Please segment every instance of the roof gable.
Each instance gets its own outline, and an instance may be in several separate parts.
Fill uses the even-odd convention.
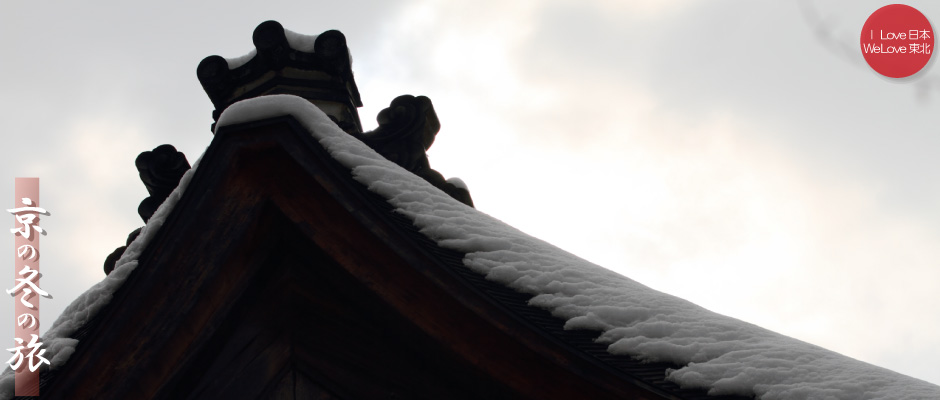
[[[586,395],[592,398],[663,398],[654,385],[619,380],[618,373],[534,329],[440,263],[446,252],[401,236],[388,204],[356,183],[292,118],[283,118],[246,124],[219,134],[201,162],[178,206],[140,257],[138,267],[91,326],[66,369],[41,390],[47,398],[268,398],[300,384],[293,398],[374,398],[394,393],[402,398],[572,398]]]
[[[142,278],[163,269],[145,265],[204,265],[193,262],[226,259],[237,264],[258,256],[258,252],[225,258],[184,247],[168,248],[196,243],[236,253],[252,247],[231,243],[251,232],[271,232],[230,225],[239,220],[260,224],[285,221],[412,323],[483,374],[524,397],[547,398],[594,390],[593,398],[695,398],[702,393],[672,390],[664,377],[691,388],[710,388],[710,393],[782,398],[826,392],[840,398],[930,398],[938,388],[708,311],[592,265],[519,232],[465,206],[384,159],[338,129],[310,103],[288,96],[271,96],[233,105],[219,121],[230,130],[220,131],[193,180],[193,189],[188,189],[166,224],[141,257],[141,268],[130,277],[104,315],[146,309],[122,303],[157,280]],[[164,279],[163,288],[177,288],[203,273],[191,268]],[[293,369],[283,375],[270,374],[269,387],[281,387],[286,377],[319,384]],[[660,376],[648,375],[633,358],[674,362],[667,376],[668,364],[654,364]],[[251,281],[222,274],[206,288],[213,290]],[[176,311],[179,331],[192,336],[198,321]],[[204,310],[198,307],[174,308],[152,288],[147,301],[163,302],[162,310]],[[105,316],[91,325],[100,330],[111,320],[130,327],[135,316],[127,314],[129,320]],[[85,339],[75,358],[101,357]],[[526,304],[529,297],[505,288],[512,287],[535,296],[529,303],[548,309],[566,323]],[[367,256],[373,249],[387,255],[370,262],[343,262],[347,259]],[[591,335],[569,334],[581,327],[604,331],[597,344]],[[504,338],[503,347],[473,344],[466,340]],[[97,373],[95,369],[75,367],[70,363],[64,374]],[[180,263],[155,262],[169,253],[183,258]],[[126,381],[147,383],[158,378],[137,374]],[[86,337],[104,347],[109,344],[94,331]],[[188,232],[191,242],[172,237],[173,232]],[[222,211],[231,218],[205,220]],[[537,377],[525,380],[517,375],[535,372]],[[220,239],[213,244],[203,240],[203,235]],[[277,210],[263,218],[260,210]],[[475,329],[497,329],[479,335]],[[296,118],[270,120],[288,114]],[[486,281],[469,269],[486,274]],[[174,378],[158,367],[164,378]],[[218,302],[216,312],[228,305]],[[236,205],[251,205],[251,212]],[[203,336],[199,343],[214,342]],[[207,235],[206,226],[217,227]]]

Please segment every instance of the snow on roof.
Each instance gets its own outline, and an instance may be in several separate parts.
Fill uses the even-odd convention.
[[[127,248],[115,265],[114,270],[101,281],[90,288],[73,301],[55,321],[40,341],[46,351],[42,356],[50,361],[49,370],[56,369],[64,365],[74,351],[79,340],[72,338],[76,331],[88,322],[101,309],[110,302],[112,296],[138,264],[137,259],[161,227],[188,185],[199,161],[197,160],[193,167],[183,175],[178,186],[158,208],[135,240]],[[14,375],[12,369],[5,368],[0,378],[0,399],[5,400],[14,398]]]
[[[232,58],[225,58],[229,70],[235,69],[249,62],[257,53],[257,49],[253,49],[246,54],[238,57]]]
[[[285,28],[283,30],[289,46],[295,50],[310,53],[314,53],[316,39],[320,35],[307,35],[295,32],[294,32]],[[225,58],[227,65],[230,70],[240,67],[250,61],[257,53],[257,49],[252,49],[249,53],[235,58]]]
[[[387,199],[400,212],[412,220],[422,233],[444,247],[467,254],[463,264],[492,280],[534,296],[529,304],[550,310],[555,316],[565,319],[567,329],[593,329],[602,331],[599,341],[609,344],[608,352],[651,361],[668,361],[685,367],[668,372],[667,378],[683,387],[703,388],[713,395],[756,395],[765,400],[780,399],[940,399],[940,386],[935,385],[851,358],[705,309],[682,299],[654,290],[623,276],[590,263],[545,242],[529,236],[486,214],[464,205],[418,177],[395,165],[337,127],[324,113],[302,98],[286,95],[276,95],[249,99],[232,105],[220,117],[218,125],[223,126],[283,115],[293,115],[336,160],[351,170],[355,179]]]
[[[291,114],[340,163],[350,169],[355,179],[386,198],[398,211],[412,220],[422,233],[443,246],[466,254],[463,264],[489,279],[534,296],[529,304],[550,310],[555,316],[565,319],[567,329],[594,329],[603,332],[598,340],[609,345],[608,352],[651,361],[669,361],[684,367],[667,372],[667,378],[683,387],[704,388],[711,394],[756,395],[762,399],[940,399],[940,387],[712,312],[684,300],[659,292],[618,274],[595,265],[519,231],[490,216],[458,202],[420,178],[390,162],[336,126],[321,110],[302,98],[288,95],[273,95],[245,100],[228,107],[219,118],[218,127]],[[53,369],[63,365],[78,343],[70,336],[108,302],[112,295],[137,265],[137,258],[160,227],[190,181],[195,165],[182,179],[179,186],[161,206],[139,236],[126,251],[111,274],[75,300],[57,320],[43,338]],[[13,374],[8,369],[0,379],[0,400],[13,397]]]
[[[314,52],[316,39],[317,39],[318,35],[307,35],[291,31],[285,28],[284,33],[290,47],[295,50],[310,53]]]

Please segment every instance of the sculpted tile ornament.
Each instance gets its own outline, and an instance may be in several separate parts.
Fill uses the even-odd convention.
[[[213,119],[217,121],[223,110],[232,104],[245,99],[274,94],[288,94],[302,97],[322,110],[344,131],[361,140],[384,157],[422,178],[464,204],[473,207],[468,189],[457,179],[447,180],[438,172],[430,167],[426,152],[433,143],[441,126],[430,99],[423,96],[401,95],[377,115],[378,129],[363,133],[358,111],[362,103],[352,72],[350,55],[345,36],[339,31],[329,30],[318,35],[303,35],[285,29],[277,21],[266,21],[257,26],[251,38],[256,48],[240,58],[228,59],[215,55],[204,58],[197,67],[197,77],[214,106]],[[138,213],[146,223],[177,185],[190,165],[183,154],[168,144],[140,154],[135,162],[140,176],[150,195],[139,204]],[[127,247],[121,246],[108,256],[103,269],[109,274]],[[140,228],[128,235],[128,245],[140,234]]]
[[[430,99],[423,96],[402,95],[394,99],[388,108],[383,109],[377,116],[379,127],[373,131],[353,135],[390,161],[423,178],[452,197],[472,207],[473,203],[468,190],[446,181],[440,173],[430,167],[426,151],[431,147],[441,126]]]
[[[191,167],[184,154],[171,145],[165,144],[155,148],[151,151],[147,151],[140,153],[135,162],[141,180],[147,189],[150,196],[141,201],[138,208],[138,213],[146,224],[158,208],[178,185],[182,177]],[[106,274],[110,274],[118,260],[123,254],[127,247],[140,233],[140,227],[129,234],[125,246],[118,247],[105,259],[104,270]]]
[[[181,178],[191,167],[184,154],[171,145],[165,144],[155,148],[151,151],[147,151],[140,153],[135,162],[141,180],[146,187],[150,196],[144,199],[139,205],[138,212],[145,224],[160,205],[178,185]]]

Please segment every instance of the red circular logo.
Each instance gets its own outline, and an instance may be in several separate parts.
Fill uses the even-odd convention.
[[[881,8],[872,13],[863,26],[860,41],[862,53],[866,61],[876,72],[891,78],[901,78],[913,75],[922,69],[928,62],[934,50],[934,33],[928,20],[922,13],[910,6],[899,4],[893,4]]]

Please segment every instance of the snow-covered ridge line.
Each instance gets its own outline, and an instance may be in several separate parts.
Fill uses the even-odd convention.
[[[113,295],[137,266],[140,255],[163,225],[166,219],[186,189],[199,162],[198,159],[193,167],[183,175],[178,186],[160,206],[151,217],[138,236],[126,249],[124,253],[116,263],[114,270],[101,281],[86,291],[67,306],[41,339],[42,347],[46,352],[42,355],[50,361],[50,366],[42,366],[40,370],[47,368],[53,370],[62,367],[74,352],[79,341],[71,336],[90,320],[105,306],[109,303]],[[5,368],[0,378],[0,400],[12,399],[14,395],[14,375],[11,369]]]
[[[220,117],[218,127],[290,114],[316,138],[335,159],[352,171],[354,178],[385,198],[402,213],[412,219],[421,232],[441,245],[465,253],[465,265],[490,279],[535,296],[529,304],[551,310],[553,314],[566,320],[566,328],[583,328],[603,331],[600,340],[610,344],[609,352],[654,361],[668,361],[685,366],[668,374],[668,378],[684,387],[705,388],[713,395],[733,394],[771,399],[940,399],[940,387],[882,368],[728,317],[711,312],[682,299],[656,291],[623,276],[592,264],[540,240],[531,237],[485,214],[460,203],[418,177],[395,165],[340,129],[320,110],[302,98],[286,95],[276,95],[245,100],[229,107]]]
[[[796,340],[735,319],[713,313],[687,301],[654,290],[618,274],[592,264],[540,240],[531,237],[483,213],[466,206],[416,176],[395,165],[337,127],[321,110],[299,96],[277,95],[244,100],[227,108],[219,118],[218,127],[287,115],[293,116],[336,160],[351,170],[355,179],[382,196],[414,222],[421,232],[441,245],[467,254],[463,264],[499,283],[533,295],[530,304],[551,310],[553,314],[566,320],[566,327],[602,330],[601,341],[610,344],[608,351],[648,360],[666,360],[685,366],[669,373],[668,378],[685,387],[703,387],[713,394],[757,395],[762,399],[940,399],[940,387]],[[61,367],[74,351],[78,340],[69,337],[107,304],[114,293],[137,266],[137,258],[163,224],[191,180],[198,160],[118,261],[113,272],[71,303],[42,339],[52,369]],[[0,378],[0,399],[13,398],[13,375],[8,368]]]

